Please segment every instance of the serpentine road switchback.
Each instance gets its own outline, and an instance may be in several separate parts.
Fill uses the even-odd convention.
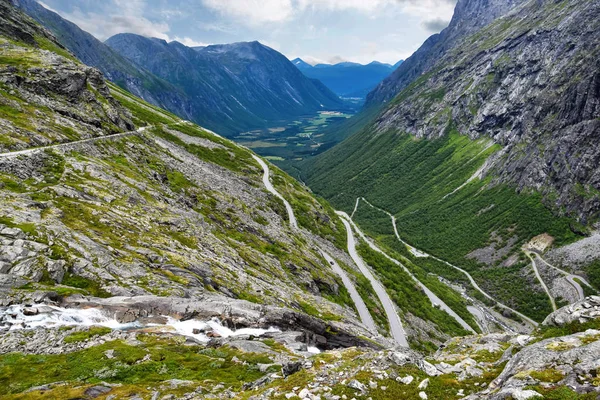
[[[357,198],[357,202],[355,208],[355,212],[358,207],[358,203],[361,199],[370,206],[390,216],[395,234],[398,241],[411,248],[414,255],[416,251],[419,257],[430,257],[435,260],[441,262],[454,269],[464,274],[469,280],[472,286],[483,295],[495,303],[499,307],[509,311],[517,315],[536,328],[540,324],[523,314],[510,307],[509,307],[498,301],[482,289],[481,288],[474,279],[467,271],[444,260],[415,248],[402,240],[398,232],[396,224],[396,218],[390,213],[371,204],[364,198]]]
[[[364,301],[356,289],[354,285],[344,270],[338,264],[333,257],[320,248],[321,253],[334,272],[339,275],[344,285],[348,291],[357,309],[359,317],[364,325],[375,334],[377,334],[377,328],[373,319]],[[299,230],[296,218],[293,209],[290,204],[273,186],[270,181],[270,172],[268,164],[259,157],[253,154],[253,157],[263,169],[263,182],[267,190],[278,198],[283,201],[289,217],[290,225],[294,230]],[[409,346],[406,342],[405,346]]]
[[[347,232],[348,252],[364,276],[369,280],[381,303],[385,311],[389,321],[390,329],[392,336],[396,343],[402,346],[409,347],[401,320],[396,310],[396,307],[383,286],[373,275],[356,250],[356,245],[352,229],[349,223],[344,216],[347,214],[340,212],[336,212],[342,219],[342,221],[346,228]]]
[[[370,240],[366,236],[350,218],[346,213],[340,212],[338,214],[348,221],[354,228],[359,235],[367,244],[370,248],[386,257],[390,261],[399,266],[419,285],[431,302],[432,306],[436,306],[443,310],[453,318],[466,330],[474,334],[477,332],[469,325],[444,302],[420,281],[401,263],[388,255],[378,247]]]

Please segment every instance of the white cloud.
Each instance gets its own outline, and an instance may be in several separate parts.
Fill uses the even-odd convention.
[[[84,12],[78,8],[69,13],[53,10],[43,2],[38,2],[43,6],[48,9],[58,13],[65,18],[79,26],[82,29],[90,33],[100,40],[104,41],[110,37],[119,33],[133,33],[147,37],[153,37],[165,40],[169,42],[175,40],[189,47],[206,46],[207,44],[186,36],[184,37],[172,37],[169,35],[170,27],[168,23],[164,22],[153,22],[143,16],[146,5],[146,0],[113,0],[105,6],[106,13]],[[178,14],[176,12],[170,12],[171,17]]]
[[[427,31],[434,32],[438,32],[449,23],[453,15],[456,2],[456,0],[398,0],[398,2],[402,4],[402,10],[405,14],[417,17],[422,21],[422,25]]]
[[[291,60],[298,58],[302,59],[305,62],[313,66],[319,64],[327,64],[327,61],[326,61],[322,59],[310,56],[289,56],[288,58]]]
[[[59,14],[66,19],[74,23],[84,30],[90,33],[100,40],[105,40],[116,34],[125,32],[138,34],[144,36],[161,38],[159,39],[169,40],[168,33],[170,29],[169,24],[162,22],[152,22],[143,16],[144,9],[146,4],[144,0],[112,0],[110,4],[106,4],[105,8],[106,12],[101,13],[91,12],[84,12],[80,9],[76,7],[72,12],[61,12],[53,9],[43,2],[39,1],[40,4],[46,8]]]
[[[208,43],[200,42],[193,39],[189,37],[185,37],[181,38],[182,37],[176,37],[171,40],[173,40],[178,42],[186,46],[191,47],[204,47],[209,45]]]
[[[258,25],[264,23],[285,21],[293,15],[294,8],[291,0],[203,0],[204,5],[227,16],[233,17],[249,25]]]
[[[291,19],[300,13],[307,10],[313,10],[317,11],[324,10],[334,11],[351,10],[369,13],[380,11],[386,6],[393,5],[397,5],[397,0],[202,0],[204,5],[226,16],[232,17],[247,25],[256,26],[264,23],[283,22]]]
[[[369,13],[380,10],[386,6],[393,4],[397,4],[395,0],[297,0],[297,5],[300,10],[309,8],[317,10],[321,9],[325,9],[333,11],[348,10],[355,10]]]
[[[330,57],[327,61],[327,63],[332,64],[334,65],[339,63],[348,62],[349,60],[339,55],[338,55]]]
[[[37,2],[45,8],[49,10],[58,14],[59,12],[51,7],[45,3],[41,1],[37,0],[39,1]]]
[[[203,4],[207,7],[248,26],[256,27],[266,23],[279,23],[289,21],[306,11],[354,11],[364,13],[372,18],[386,12],[393,7],[405,14],[417,17],[425,23],[432,21],[449,21],[452,16],[456,0],[202,0]]]

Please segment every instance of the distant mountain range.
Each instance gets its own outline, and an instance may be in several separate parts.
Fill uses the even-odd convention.
[[[295,58],[292,62],[297,68],[310,78],[319,80],[339,96],[345,98],[355,98],[362,99],[381,82],[395,71],[403,62],[403,59],[394,65],[382,63],[375,61],[366,65],[349,62],[344,62],[336,64],[322,64],[312,65],[299,58]]]
[[[107,40],[107,45],[137,65],[142,65],[155,75],[181,88],[194,105],[193,119],[209,127],[217,127],[223,134],[233,134],[242,131],[268,127],[273,121],[293,119],[298,116],[313,113],[320,110],[340,109],[343,105],[336,95],[319,82],[306,78],[282,54],[257,42],[216,45],[198,48],[191,48],[177,42],[168,43],[163,40],[131,34],[119,34]]]
[[[240,132],[268,127],[278,123],[323,110],[337,110],[345,108],[344,102],[321,82],[306,77],[282,54],[257,42],[210,46],[201,48],[191,48],[177,42],[168,43],[163,40],[148,38],[132,34],[120,34],[103,43],[70,22],[32,0],[14,0],[15,4],[53,33],[65,47],[86,64],[98,68],[108,79],[153,104],[228,136],[232,136]]]

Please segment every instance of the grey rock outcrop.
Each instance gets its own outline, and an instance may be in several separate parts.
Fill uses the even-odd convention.
[[[562,308],[552,313],[544,320],[543,324],[550,326],[562,326],[577,322],[582,324],[592,320],[600,318],[600,296],[590,296],[583,300]]]

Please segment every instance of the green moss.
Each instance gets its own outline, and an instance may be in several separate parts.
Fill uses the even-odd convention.
[[[32,223],[17,223],[13,222],[13,218],[5,216],[0,216],[0,224],[13,228],[17,228],[24,232],[24,233],[28,235],[33,236],[37,235],[36,225]]]
[[[565,336],[574,334],[580,332],[584,332],[589,329],[593,329],[600,330],[600,319],[596,319],[583,323],[583,324],[577,321],[573,322],[570,324],[559,327],[549,326],[541,326],[534,334],[541,339],[545,339]]]
[[[168,232],[168,233],[171,237],[179,242],[183,245],[191,249],[197,249],[198,247],[196,238],[183,232],[169,231]]]
[[[23,193],[27,191],[27,188],[25,184],[21,183],[16,180],[11,176],[5,175],[0,175],[0,181],[2,188],[11,191],[15,193]]]
[[[22,392],[32,387],[64,380],[70,386],[104,382],[138,386],[138,388],[157,387],[167,379],[189,380],[194,382],[193,390],[198,386],[207,382],[221,382],[227,387],[239,390],[244,383],[251,382],[264,375],[258,368],[258,364],[269,364],[273,362],[268,356],[251,353],[245,353],[225,347],[214,349],[183,345],[181,341],[173,340],[165,340],[151,335],[146,338],[138,336],[142,343],[137,347],[118,341],[113,341],[87,349],[67,354],[53,355],[25,355],[17,353],[3,355],[0,359],[0,395],[5,396]],[[114,358],[108,360],[103,353],[113,349]],[[233,357],[237,358],[240,362],[234,362]]]
[[[476,353],[470,356],[472,358],[478,362],[483,362],[492,363],[497,361],[502,357],[503,353],[503,351],[495,352],[491,352],[487,350],[481,350]]]
[[[239,299],[248,301],[257,304],[264,304],[264,300],[256,295],[251,293],[247,291],[243,292],[242,292],[237,295]]]
[[[104,298],[111,297],[111,294],[101,288],[100,284],[98,282],[70,273],[66,273],[63,279],[62,283],[63,285],[85,290],[87,292],[92,296]]]
[[[304,312],[309,315],[319,318],[326,321],[341,321],[342,317],[338,315],[328,312],[321,312],[315,307],[311,304],[305,301],[299,300],[298,304],[302,310]]]
[[[90,329],[73,333],[65,337],[64,340],[65,343],[76,343],[86,341],[94,337],[107,335],[108,333],[112,332],[112,329],[105,327],[91,327]]]
[[[564,379],[564,374],[556,369],[548,369],[541,371],[530,371],[529,376],[538,381],[550,383],[558,383]]]
[[[529,390],[534,390],[543,395],[543,398],[549,400],[597,400],[597,393],[578,394],[570,388],[566,386],[558,387],[529,386],[525,388]]]
[[[174,170],[166,172],[169,185],[172,190],[177,193],[183,192],[188,189],[196,186],[184,176],[181,172]]]

